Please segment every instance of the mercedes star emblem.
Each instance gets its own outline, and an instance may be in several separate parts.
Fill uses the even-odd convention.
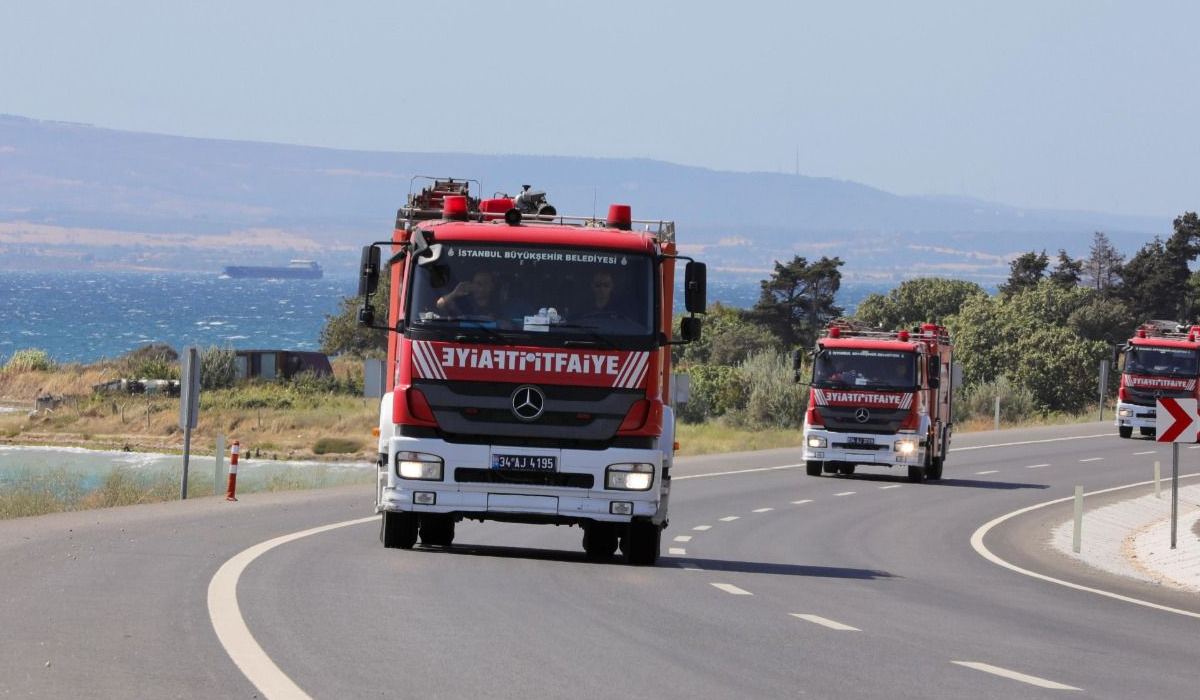
[[[544,393],[538,387],[530,385],[523,385],[514,391],[511,398],[512,412],[517,419],[524,421],[533,421],[539,418],[544,411],[545,399]]]
[[[857,422],[862,423],[866,423],[870,418],[870,411],[865,408],[860,408],[856,410],[854,415]]]

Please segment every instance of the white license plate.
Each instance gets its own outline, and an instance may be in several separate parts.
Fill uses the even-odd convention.
[[[492,454],[491,468],[501,470],[530,471],[557,471],[557,456],[531,455]]]

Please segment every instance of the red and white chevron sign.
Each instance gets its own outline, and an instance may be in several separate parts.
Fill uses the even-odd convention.
[[[1197,413],[1197,399],[1188,399],[1159,398],[1156,403],[1156,442],[1170,442],[1195,443],[1200,442],[1200,417]]]

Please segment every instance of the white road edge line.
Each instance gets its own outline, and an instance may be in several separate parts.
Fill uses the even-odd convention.
[[[960,661],[952,660],[951,663],[987,673],[1047,689],[1081,691],[1081,688],[1067,685],[1046,679],[979,662]]]
[[[711,583],[711,585],[720,590],[735,595],[753,595],[753,594],[732,584],[722,583]]]
[[[1051,466],[1051,465],[1047,463],[1042,463],[1044,464],[1038,464],[1026,466],[1025,468],[1029,469],[1033,469],[1047,467]]]
[[[677,542],[681,542],[685,543],[691,541],[692,536],[688,535],[675,536],[673,541]]]
[[[764,508],[759,508],[752,511],[754,513],[763,513],[768,512],[774,510],[774,508],[772,507],[762,507]]]
[[[710,525],[699,525],[692,528],[693,531],[706,531],[712,528]]]
[[[826,618],[812,614],[790,613],[791,616],[836,630],[841,631],[861,631],[860,629]]]
[[[1019,567],[999,557],[986,547],[983,542],[985,537],[991,529],[1010,519],[1034,510],[1073,500],[1074,496],[1070,496],[1037,504],[1002,515],[979,527],[971,536],[970,543],[978,554],[995,564],[1027,576],[1073,589],[1092,593],[1125,602],[1193,618],[1200,619],[1200,613],[1183,610],[1059,579]],[[1135,483],[1087,493],[1087,497],[1153,484],[1153,480]],[[1199,474],[1180,475],[1181,479],[1197,477]]]
[[[976,475],[986,475],[991,474],[998,473],[998,470],[983,470],[985,471],[980,471],[976,472]]]
[[[1067,437],[993,444],[953,448],[953,452],[969,451],[974,450],[1047,443],[1105,437],[1116,437],[1113,433],[1098,434]],[[674,481],[761,472],[794,469],[806,466],[802,463],[771,467],[755,468],[698,474],[685,475],[672,477]]]
[[[211,624],[226,652],[249,681],[267,698],[306,699],[310,697],[275,664],[254,638],[241,614],[236,594],[239,577],[254,560],[274,548],[302,538],[340,528],[378,521],[379,515],[335,523],[280,536],[249,547],[225,562],[211,579],[207,594],[207,603]]]
[[[1088,462],[1101,461],[1105,458],[1101,457],[1094,457],[1092,458],[1088,458],[1080,459],[1079,462],[1084,463]]]

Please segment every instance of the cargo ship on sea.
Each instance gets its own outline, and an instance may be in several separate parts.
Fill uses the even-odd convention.
[[[291,260],[287,266],[225,266],[221,276],[231,278],[301,279],[321,279],[323,275],[323,270],[319,263],[309,260]]]

